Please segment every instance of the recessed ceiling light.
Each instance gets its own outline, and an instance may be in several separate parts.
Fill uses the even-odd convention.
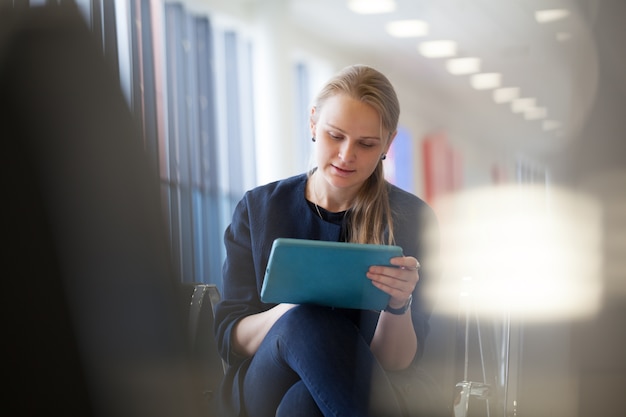
[[[463,58],[459,58],[449,59],[446,63],[446,68],[451,74],[458,75],[472,74],[480,71],[481,61],[479,58],[471,57],[467,57]]]
[[[352,11],[359,14],[379,14],[393,12],[396,8],[396,4],[394,0],[348,0],[348,8]]]
[[[555,21],[563,19],[569,16],[569,10],[565,9],[548,9],[546,10],[540,10],[535,12],[535,18],[538,23],[546,23]]]
[[[512,101],[511,108],[512,112],[517,113],[521,113],[525,112],[530,109],[534,108],[536,105],[536,99],[532,98],[520,98]]]
[[[386,25],[386,29],[388,33],[392,36],[400,38],[414,37],[427,36],[429,29],[428,23],[420,20],[413,19],[411,20],[399,20],[390,22]]]
[[[547,117],[547,109],[543,107],[537,107],[526,110],[524,113],[524,118],[527,120],[535,120],[542,119],[546,117]]]
[[[475,74],[471,77],[470,82],[472,87],[479,90],[491,89],[499,87],[501,84],[501,74],[497,73],[482,73],[480,74]]]
[[[420,53],[424,56],[428,58],[443,58],[455,56],[457,52],[457,46],[456,42],[448,40],[439,40],[435,41],[430,41],[422,42],[418,45],[418,49]]]
[[[497,103],[505,103],[510,102],[515,99],[519,98],[520,92],[520,88],[516,87],[508,87],[504,88],[498,88],[493,91],[493,100]]]

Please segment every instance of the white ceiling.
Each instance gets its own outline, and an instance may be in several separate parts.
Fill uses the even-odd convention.
[[[597,56],[590,32],[597,0],[396,0],[397,7],[394,12],[377,15],[358,15],[349,10],[345,0],[289,0],[292,24],[322,41],[375,60],[383,71],[390,72],[414,86],[399,94],[437,94],[438,100],[428,117],[457,136],[480,137],[488,145],[516,149],[540,156],[560,151],[578,132],[593,101],[597,82]],[[460,46],[457,57],[474,56],[482,58],[482,72],[501,72],[504,86],[520,86],[523,97],[536,97],[538,105],[547,109],[549,119],[560,121],[563,127],[557,131],[544,132],[541,121],[527,121],[519,114],[512,114],[509,104],[496,104],[491,97],[492,91],[478,91],[471,88],[468,76],[453,76],[445,70],[445,59],[425,59],[417,52],[417,45],[421,40],[451,39]],[[429,23],[429,34],[421,38],[397,39],[386,33],[385,24],[391,20],[420,19]],[[571,13],[564,20],[543,24],[537,23],[534,16],[535,10],[565,8]],[[562,43],[556,39],[558,32],[568,32],[572,37]]]

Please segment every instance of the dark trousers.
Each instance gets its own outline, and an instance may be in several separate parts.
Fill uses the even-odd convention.
[[[368,345],[352,322],[341,313],[328,308],[312,306],[297,306],[280,318],[270,330],[251,362],[244,379],[243,396],[246,412],[249,417],[277,417],[332,416],[393,417],[401,415],[397,399],[385,372],[372,354]]]

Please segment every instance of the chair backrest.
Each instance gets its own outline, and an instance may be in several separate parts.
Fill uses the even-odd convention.
[[[202,392],[202,397],[206,400],[209,416],[216,416],[215,396],[224,374],[226,367],[218,352],[213,330],[214,322],[214,308],[220,298],[219,290],[215,284],[192,283],[183,283],[181,295],[184,304],[188,309],[188,317],[187,326],[190,357],[192,361],[192,372],[196,387]]]

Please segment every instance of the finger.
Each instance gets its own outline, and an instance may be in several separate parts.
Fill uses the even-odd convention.
[[[411,281],[416,276],[415,271],[411,271],[403,269],[398,267],[393,267],[373,266],[368,269],[368,274],[375,276],[382,280],[388,279],[391,280],[396,280],[406,282]]]
[[[381,287],[393,289],[401,292],[405,292],[409,293],[412,292],[419,279],[418,274],[414,271],[409,271],[394,267],[372,267],[366,275],[373,283],[378,284],[379,288]]]
[[[391,264],[399,267],[406,270],[415,271],[419,270],[421,266],[419,262],[416,258],[412,257],[399,257],[391,259]]]
[[[397,287],[394,285],[390,285],[384,282],[380,281],[372,280],[372,284],[376,287],[389,295],[393,298],[397,300],[402,300],[407,298],[413,292],[407,287]]]

